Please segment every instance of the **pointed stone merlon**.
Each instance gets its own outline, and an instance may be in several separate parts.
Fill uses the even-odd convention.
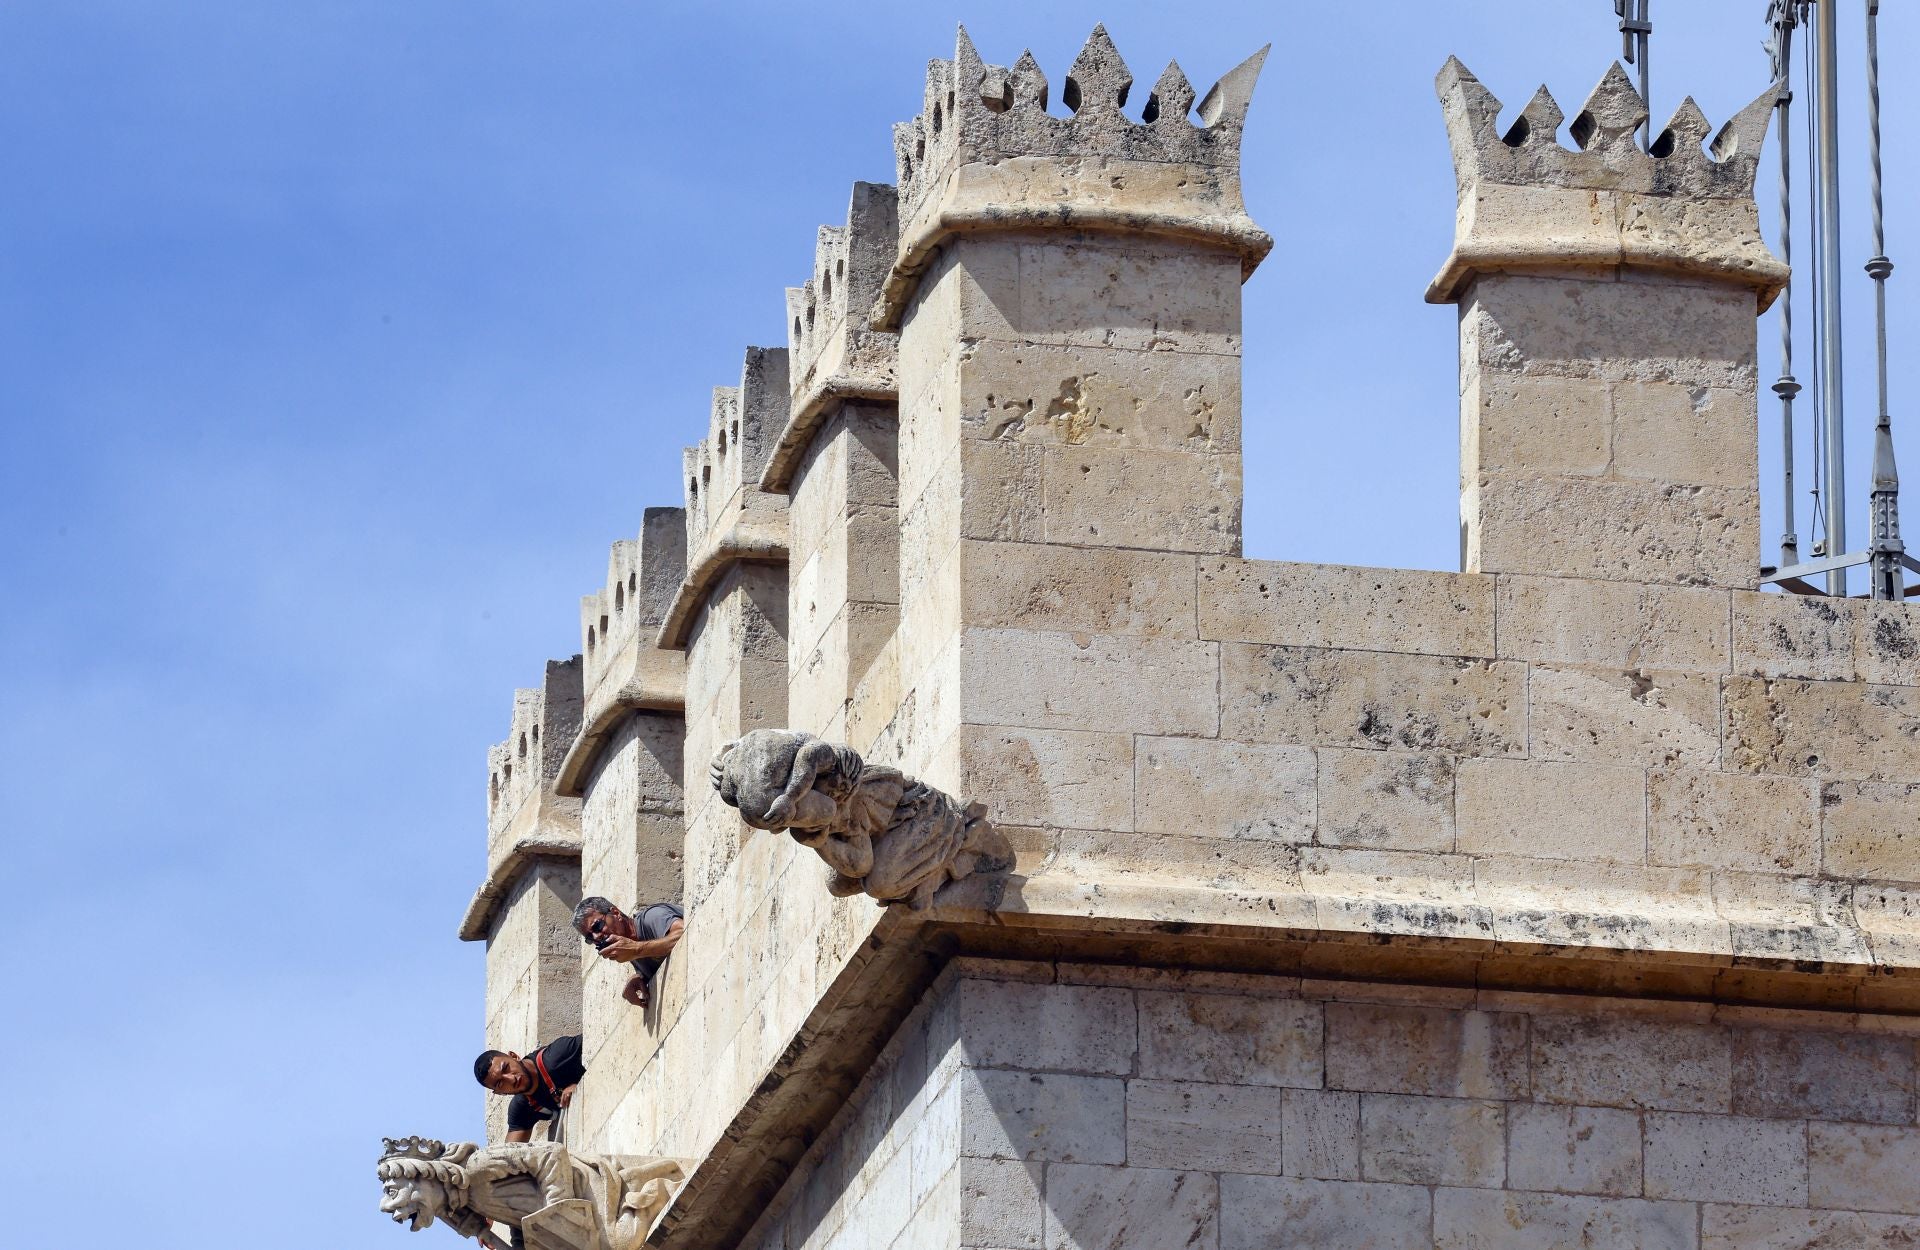
[[[776,440],[759,483],[767,491],[785,491],[815,434],[837,405],[852,401],[893,404],[897,399],[898,334],[873,329],[868,321],[895,257],[898,239],[897,194],[891,185],[855,182],[844,226],[819,229],[812,275],[802,287],[787,289],[791,407],[787,424]]]
[[[1216,243],[1241,253],[1244,277],[1271,249],[1273,240],[1249,218],[1240,192],[1240,138],[1265,47],[1229,72],[1200,101],[1177,64],[1170,64],[1141,102],[1132,94],[1132,75],[1102,27],[1097,27],[1061,84],[1060,98],[1073,115],[1060,118],[1048,113],[1049,80],[1029,53],[1009,68],[984,63],[962,29],[954,59],[929,64],[922,112],[894,131],[899,210],[899,251],[873,314],[875,328],[895,330],[918,280],[944,241],[958,234],[1046,227],[1168,236]]]
[[[764,490],[760,483],[773,449],[787,426],[791,403],[787,349],[754,347],[746,352],[739,386],[714,388],[707,438],[685,451],[687,548],[686,571],[662,619],[657,636],[659,647],[683,650],[695,616],[713,585],[727,569],[740,562],[786,562],[786,495]]]
[[[1749,287],[1763,312],[1785,285],[1789,272],[1764,243],[1753,196],[1756,169],[1778,89],[1771,88],[1722,127],[1703,151],[1711,127],[1689,97],[1644,152],[1633,138],[1648,111],[1619,64],[1613,64],[1567,128],[1574,147],[1563,146],[1558,134],[1563,112],[1543,86],[1517,120],[1503,131],[1497,124],[1502,104],[1459,60],[1450,58],[1437,77],[1456,174],[1458,205],[1453,251],[1426,293],[1430,303],[1455,302],[1479,273],[1555,267],[1623,266],[1699,277]]]
[[[1426,297],[1460,305],[1462,457],[1462,566],[1465,571],[1691,585],[1752,586],[1759,567],[1756,316],[1780,291],[1788,273],[1763,242],[1751,190],[1774,92],[1740,112],[1704,150],[1710,126],[1689,99],[1644,152],[1633,139],[1647,112],[1619,65],[1612,66],[1566,129],[1574,148],[1558,140],[1563,112],[1543,88],[1504,132],[1497,125],[1501,104],[1456,60],[1438,76],[1459,186],[1454,250]]]
[[[631,711],[681,712],[684,708],[685,652],[658,647],[658,630],[685,576],[687,544],[686,511],[682,508],[648,508],[638,538],[617,541],[611,548],[605,587],[581,599],[581,626],[584,666],[584,704],[579,730],[561,765],[554,787],[561,796],[580,797],[610,735]]]

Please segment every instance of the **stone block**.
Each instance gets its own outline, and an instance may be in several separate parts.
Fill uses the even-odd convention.
[[[1905,601],[1861,601],[1864,619],[1855,639],[1855,666],[1860,680],[1875,683],[1920,687],[1920,603]]]
[[[1241,445],[1241,393],[1239,357],[1200,353],[1087,346],[1061,346],[987,339],[977,341],[962,358],[959,376],[963,436],[975,439],[1066,447],[1090,446],[1237,454]]]
[[[1920,1243],[1920,1220],[1884,1215],[1789,1208],[1707,1205],[1701,1210],[1701,1250],[1905,1250]]]
[[[1282,1166],[1287,1176],[1322,1179],[1357,1180],[1359,1176],[1359,1095],[1342,1091],[1289,1089],[1283,1093]]]
[[[1134,1064],[1136,1011],[1133,994],[1127,989],[964,980],[959,985],[960,1016],[966,1063],[975,1066],[1038,1069],[1099,1074],[1127,1074]]]
[[[968,625],[1123,636],[1195,638],[1195,558],[1189,555],[1108,548],[1086,548],[964,540],[961,547],[963,609]]]
[[[1517,1014],[1464,1011],[1429,1007],[1355,1003],[1327,1004],[1326,1083],[1331,1089],[1497,1099],[1525,1097],[1528,1090],[1526,1017]]]
[[[1733,1032],[1733,1109],[1737,1114],[1785,1118],[1805,1118],[1894,1123],[1913,1122],[1914,1048],[1911,1038],[1860,1033],[1742,1029]]]
[[[1720,742],[1719,682],[1711,675],[1532,664],[1529,670],[1529,756],[1535,759],[1659,767],[1713,768],[1719,764]]]
[[[1239,258],[1232,253],[1199,245],[1183,246],[1163,240],[1133,240],[1083,235],[1069,241],[1036,238],[1020,243],[980,240],[967,243],[965,265],[971,274],[980,266],[973,253],[986,249],[1008,250],[1017,245],[1018,302],[1012,325],[1003,331],[990,314],[970,318],[967,328],[979,337],[1152,351],[1182,351],[1238,356],[1241,347]],[[1000,287],[981,278],[982,290],[994,295]],[[992,262],[997,280],[1006,263],[996,256]]]
[[[1820,865],[1820,842],[1816,819],[1818,809],[1814,783],[1793,778],[1688,770],[1655,771],[1647,781],[1647,857],[1650,863],[1677,866],[1700,866],[1752,872],[1816,873]]]
[[[1444,1188],[1434,1192],[1434,1250],[1577,1250],[1584,1247],[1633,1248],[1637,1250],[1696,1250],[1697,1209],[1686,1203]]]
[[[1112,1250],[1125,1246],[1167,1246],[1210,1247],[1215,1244],[1219,1197],[1217,1178],[1202,1172],[1161,1170],[1133,1166],[1122,1168],[1053,1164],[1047,1169],[1045,1250]]]
[[[1650,1019],[1566,1016],[1536,1016],[1532,1022],[1532,1082],[1536,1101],[1585,1104],[1635,1109],[1723,1112],[1731,1109],[1732,1049],[1725,1029]]]
[[[1460,762],[1456,786],[1456,847],[1461,853],[1597,860],[1634,863],[1644,861],[1646,851],[1646,775],[1641,769],[1581,763],[1565,764],[1523,760],[1474,759]]]
[[[1115,1164],[1125,1162],[1128,1114],[1124,1083],[1117,1079],[967,1068],[961,1071],[962,1151],[969,1157]]]
[[[1317,1088],[1322,1084],[1322,1040],[1324,1028],[1321,1004],[1294,999],[1234,994],[1182,993],[1140,991],[1139,998],[1139,1075],[1162,1080]],[[1115,1029],[1131,1049],[1133,1030]]]
[[[1047,1212],[1041,1197],[1043,1164],[1010,1160],[962,1158],[959,1163],[961,1243],[968,1245],[990,1246],[1007,1250],[1037,1250],[1045,1244]]]
[[[1920,783],[1833,782],[1820,787],[1820,832],[1824,871],[1835,876],[1866,879],[1920,880]]]
[[[1658,1199],[1731,1202],[1759,1205],[1804,1205],[1808,1196],[1807,1128],[1799,1122],[1720,1115],[1649,1112],[1644,1121],[1645,1196]]]
[[[1371,1181],[1499,1188],[1505,1179],[1505,1105],[1495,1102],[1406,1095],[1368,1094],[1361,1097],[1360,1126],[1360,1160],[1362,1175]]]
[[[1008,629],[968,629],[963,636],[961,654],[962,719],[970,723],[1039,728],[1211,736],[1219,728],[1217,643],[1103,636]]]
[[[1757,445],[1754,436],[1756,413],[1754,386],[1746,383],[1732,387],[1697,387],[1664,382],[1618,382],[1609,387],[1612,420],[1611,473],[1619,476],[1690,485],[1750,488],[1758,479]]]
[[[1807,1126],[1809,1182],[1809,1199],[1812,1206],[1920,1215],[1920,1188],[1914,1184],[1920,1173],[1920,1128],[1814,1122]]]
[[[1233,559],[1201,560],[1199,572],[1200,637],[1227,641],[1455,656],[1489,656],[1493,653],[1494,579],[1471,575]]]
[[[1476,756],[1519,756],[1525,751],[1525,665],[1508,662],[1228,643],[1221,652],[1222,736],[1243,741],[1297,743],[1370,749],[1436,750]]]
[[[1455,759],[1449,754],[1319,748],[1317,752],[1317,841],[1323,845],[1434,852],[1453,851],[1455,844]]]
[[[1312,841],[1316,818],[1316,758],[1311,748],[1272,744],[1251,744],[1218,739],[1139,737],[1135,743],[1135,825],[1139,831],[1195,837],[1239,838],[1301,843]]]
[[[1534,376],[1487,371],[1469,373],[1462,399],[1463,427],[1463,475],[1485,472],[1597,477],[1606,474],[1611,464],[1613,425],[1608,384],[1598,379],[1540,375]]]
[[[1221,1176],[1220,1250],[1272,1250],[1276,1247],[1363,1247],[1367,1250],[1432,1250],[1430,1190],[1422,1186],[1344,1182],[1237,1175]]]
[[[1728,592],[1724,590],[1563,577],[1506,577],[1499,579],[1497,610],[1500,657],[1631,671],[1724,673],[1730,662]]]
[[[1920,781],[1920,689],[1910,687],[1729,676],[1723,686],[1725,766],[1738,771],[1779,773],[1839,780]]]
[[[1050,543],[1127,547],[1218,555],[1238,555],[1241,549],[1242,464],[1239,455],[1082,446],[1043,448],[1044,535]]]
[[[1509,1109],[1507,1181],[1514,1189],[1598,1195],[1636,1196],[1642,1191],[1642,1134],[1639,1114],[1612,1108],[1544,1104],[1516,1104]]]
[[[1469,572],[1619,580],[1623,584],[1660,583],[1688,586],[1752,587],[1758,579],[1759,502],[1757,489],[1609,479],[1556,478],[1482,473],[1461,496],[1466,534],[1466,567]]]
[[[963,766],[962,792],[987,804],[993,819],[1004,824],[1061,827],[1081,825],[1104,829],[1129,830],[1134,826],[1134,740],[1129,734],[965,726],[958,733]]]
[[[1859,605],[1849,601],[1774,592],[1738,591],[1732,597],[1733,672],[1760,677],[1793,677],[1824,680],[1853,680],[1856,675],[1854,647],[1862,613]]]
[[[1274,1174],[1281,1172],[1282,1097],[1279,1088],[1133,1079],[1127,1085],[1125,1158],[1131,1168],[1172,1167],[1210,1171]]]

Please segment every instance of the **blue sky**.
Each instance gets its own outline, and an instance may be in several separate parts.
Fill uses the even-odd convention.
[[[1264,42],[1276,44],[1247,129],[1246,200],[1279,245],[1246,289],[1248,555],[1448,569],[1457,560],[1454,312],[1420,300],[1451,239],[1453,185],[1431,77],[1455,51],[1516,111],[1544,79],[1571,115],[1619,48],[1606,0],[1256,4],[689,5],[408,0],[300,4],[13,0],[0,15],[0,537],[0,758],[9,759],[0,935],[17,1124],[0,1149],[19,1196],[7,1228],[16,1244],[327,1247],[406,1244],[373,1210],[380,1133],[477,1134],[482,949],[453,935],[483,865],[485,746],[506,732],[511,690],[577,647],[576,597],[600,583],[609,542],[635,533],[645,505],[678,503],[679,448],[702,432],[710,387],[733,382],[748,343],[783,343],[783,288],[806,277],[816,225],[841,220],[851,180],[891,178],[890,124],[917,111],[926,59],[951,54],[956,20],[1001,64],[1030,45],[1057,85],[1094,20],[1104,20],[1143,88],[1176,56],[1200,89]],[[1656,4],[1655,117],[1691,91],[1716,125],[1765,88],[1759,0]],[[1915,23],[1892,5],[1886,25],[1890,254],[1920,263],[1920,214],[1914,213]],[[1855,478],[1864,474],[1870,399],[1863,281],[1851,308]],[[238,1153],[267,1178],[265,1209],[221,1173]],[[1893,279],[1896,345],[1914,324],[1900,272]],[[1897,348],[1896,416],[1920,381]],[[1869,252],[1856,197],[1847,269]]]

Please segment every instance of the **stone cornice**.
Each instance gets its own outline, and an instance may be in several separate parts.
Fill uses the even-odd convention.
[[[538,830],[515,840],[504,855],[491,865],[487,876],[470,901],[459,926],[458,935],[461,941],[484,941],[489,938],[495,915],[523,874],[541,860],[579,861],[582,848],[577,836],[549,830]]]
[[[623,681],[603,683],[589,700],[581,729],[560,765],[555,782],[556,794],[569,797],[584,797],[586,782],[598,762],[606,742],[631,713],[642,711],[684,713],[686,652],[655,647],[649,637],[636,650],[634,665]]]
[[[716,583],[730,567],[743,562],[785,563],[788,555],[788,536],[785,498],[747,487],[736,493],[736,502],[728,505],[734,513],[729,522],[713,531],[689,561],[688,572],[671,601],[657,637],[661,649],[684,650],[694,620]]]

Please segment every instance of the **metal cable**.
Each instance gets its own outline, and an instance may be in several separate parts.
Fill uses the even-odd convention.
[[[1880,129],[1877,28],[1878,0],[1865,0],[1869,136],[1869,164],[1874,255],[1864,265],[1875,286],[1877,395],[1878,401],[1871,501],[1870,532],[1871,596],[1876,599],[1900,599],[1904,597],[1903,544],[1900,537],[1898,513],[1898,479],[1893,450],[1888,403],[1885,284],[1894,266],[1885,254]]]

